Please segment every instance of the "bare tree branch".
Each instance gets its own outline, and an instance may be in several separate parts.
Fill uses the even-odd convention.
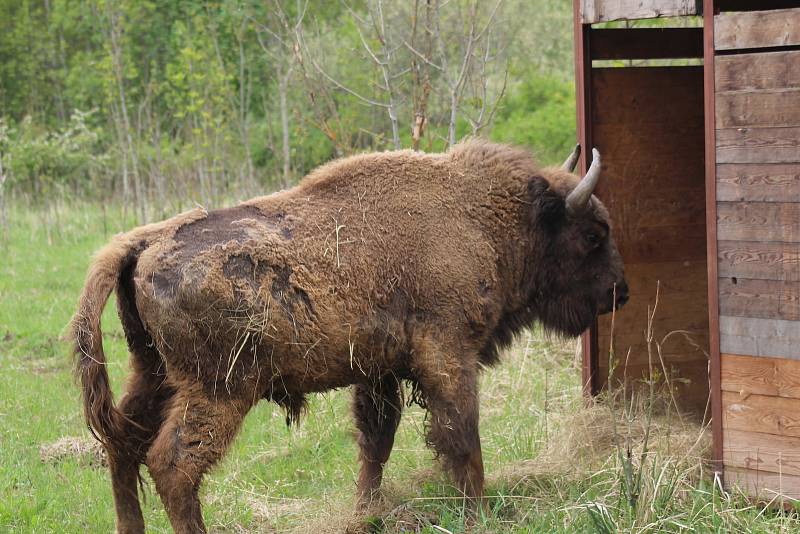
[[[411,52],[428,65],[433,67],[440,71],[444,68],[432,62],[430,59],[420,52],[409,43],[404,40],[404,44]]]

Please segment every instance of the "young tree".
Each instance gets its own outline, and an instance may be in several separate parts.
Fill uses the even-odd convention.
[[[400,123],[407,123],[411,148],[418,149],[429,124],[446,129],[445,146],[456,143],[459,120],[468,123],[472,133],[478,133],[491,122],[495,108],[505,89],[505,81],[499,84],[493,82],[491,66],[502,59],[504,47],[494,31],[502,1],[498,0],[488,8],[477,0],[468,3],[427,0],[423,10],[419,0],[410,3],[386,3],[382,0],[367,0],[364,13],[345,3],[357,35],[364,59],[374,72],[376,81],[360,87],[355,84],[357,77],[351,76],[346,83],[343,76],[336,76],[332,63],[315,60],[328,43],[317,43],[317,50],[313,50],[301,33],[306,24],[299,27],[296,48],[303,52],[314,72],[304,78],[312,95],[318,94],[320,85],[330,94],[341,94],[360,104],[386,113],[392,148],[400,148],[403,144]],[[438,97],[438,102],[431,103],[431,95]],[[339,49],[348,48],[339,40]]]
[[[393,72],[397,66],[396,55],[402,45],[395,43],[393,35],[388,31],[384,13],[383,0],[367,0],[368,17],[362,17],[354,10],[348,6],[349,11],[356,23],[356,27],[362,44],[369,57],[381,73],[383,85],[376,84],[377,89],[385,95],[383,102],[376,102],[365,98],[352,91],[351,92],[369,104],[385,108],[391,125],[393,149],[400,149],[401,145],[398,121],[398,111],[400,95],[395,85],[396,79],[410,71],[410,69]],[[369,43],[362,28],[370,30],[378,45],[374,51]]]
[[[3,154],[0,150],[0,226],[2,226],[3,234],[3,240],[7,242],[8,234],[8,230],[7,211],[5,197],[6,174],[3,165]],[[0,123],[0,128],[2,128],[4,124]]]
[[[457,121],[466,89],[470,78],[478,78],[480,88],[486,89],[486,67],[491,57],[491,32],[502,0],[498,0],[487,14],[482,8],[484,3],[474,0],[465,14],[458,3],[455,7],[456,20],[462,24],[453,24],[443,27],[442,2],[438,0],[431,0],[433,7],[433,16],[431,22],[435,47],[432,65],[441,72],[448,101],[449,113],[447,143],[449,147],[455,144]],[[475,96],[481,102],[479,120],[472,125],[473,134],[485,126],[486,113],[487,99],[480,94]],[[448,47],[448,43],[455,45]]]
[[[268,58],[273,69],[277,80],[281,139],[281,186],[286,189],[291,181],[292,167],[291,156],[289,111],[289,93],[296,64],[296,56],[294,52],[294,37],[297,27],[301,23],[305,7],[298,1],[296,7],[297,14],[294,21],[290,21],[290,16],[276,0],[274,0],[272,7],[261,20],[255,22],[257,39],[263,53]]]
[[[104,2],[105,28],[107,33],[109,49],[114,79],[116,86],[116,98],[113,102],[112,108],[122,151],[123,202],[127,204],[129,197],[129,169],[133,180],[134,200],[134,205],[141,210],[141,220],[147,220],[147,201],[144,195],[138,168],[138,159],[134,142],[126,93],[126,69],[123,53],[123,24],[119,6],[113,1]]]

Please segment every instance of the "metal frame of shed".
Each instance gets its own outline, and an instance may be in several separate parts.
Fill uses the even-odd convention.
[[[664,356],[670,372],[688,380],[677,393],[687,410],[702,411],[710,390],[714,463],[720,475],[754,495],[767,499],[776,494],[800,500],[800,1],[785,0],[574,0],[575,61],[578,141],[585,147],[597,146],[603,155],[604,179],[596,194],[606,203],[629,276],[632,299],[618,314],[613,343],[617,354],[640,349],[631,333],[641,329],[643,311],[652,302],[656,279],[661,283],[661,297],[655,323],[661,334],[678,329],[690,331],[694,343],[678,343]],[[598,394],[610,379],[604,357],[611,342],[608,319],[601,317],[583,337],[583,381],[586,395]],[[602,23],[664,16],[702,16],[703,27],[657,28],[608,28]],[[694,58],[694,63],[678,66],[633,65],[631,61]],[[590,151],[584,149],[580,170],[588,168]],[[617,62],[610,68],[597,62]]]

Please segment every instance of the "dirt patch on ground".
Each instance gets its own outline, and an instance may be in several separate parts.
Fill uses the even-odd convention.
[[[40,445],[39,452],[41,460],[45,463],[57,464],[67,459],[73,458],[78,459],[81,464],[99,467],[103,467],[107,466],[106,454],[102,447],[97,441],[89,439],[76,437],[63,437],[54,442]]]

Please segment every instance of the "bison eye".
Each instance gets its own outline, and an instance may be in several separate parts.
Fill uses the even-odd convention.
[[[588,243],[592,248],[596,248],[600,245],[601,241],[601,239],[599,235],[592,233],[590,233],[586,235],[586,239]]]

